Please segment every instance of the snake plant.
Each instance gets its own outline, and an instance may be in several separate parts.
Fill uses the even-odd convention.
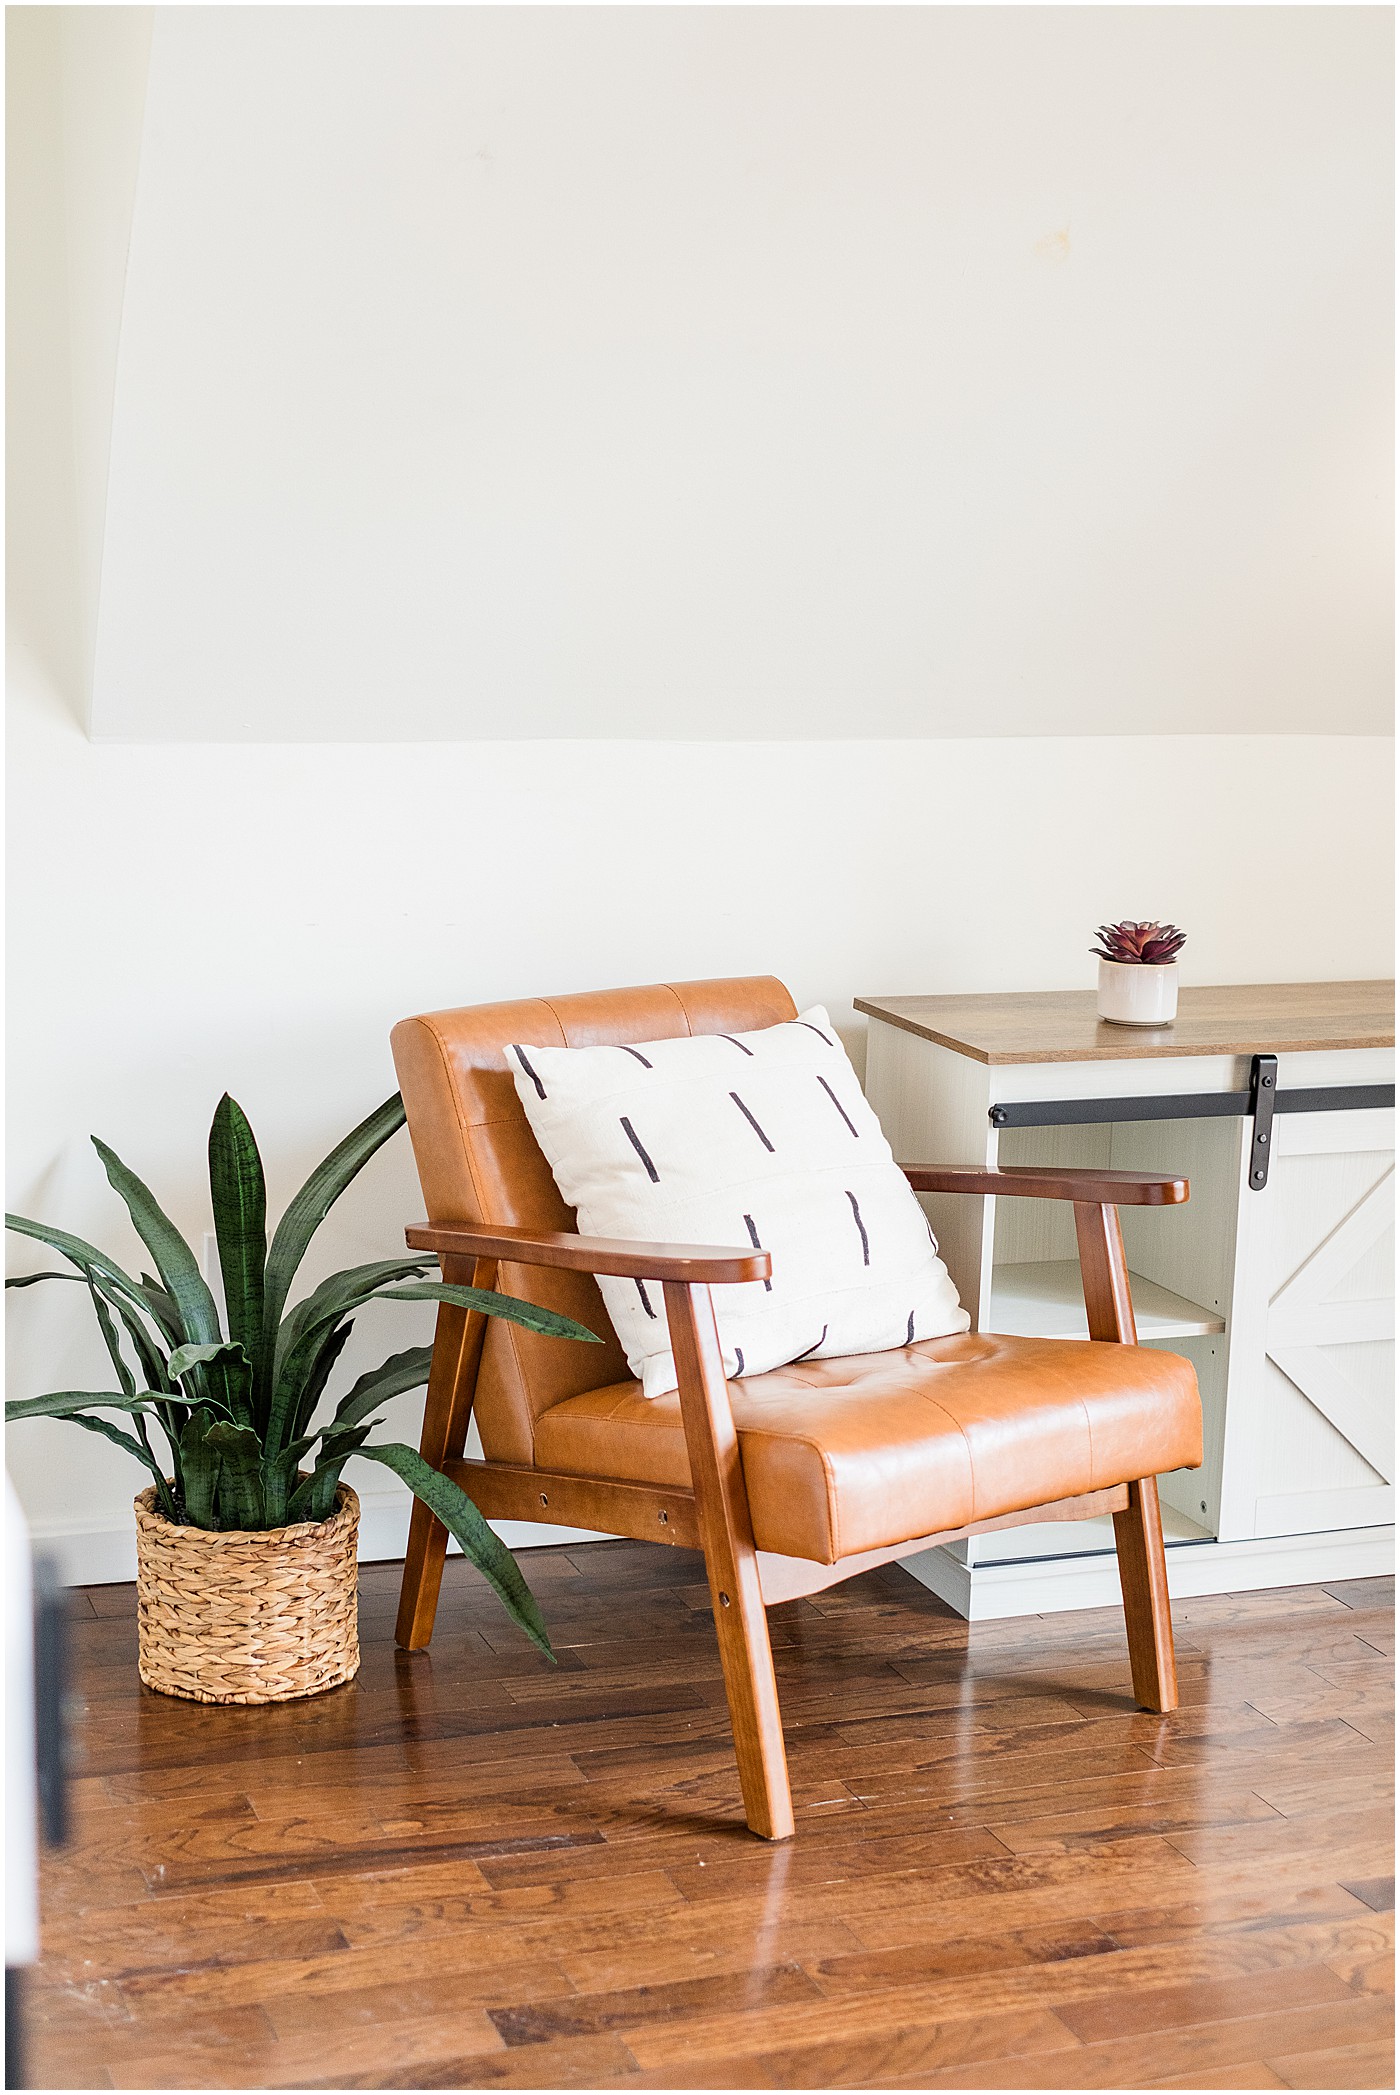
[[[537,1604],[514,1560],[465,1493],[406,1444],[366,1444],[379,1406],[427,1381],[433,1348],[421,1345],[392,1356],[356,1381],[319,1425],[314,1419],[359,1309],[372,1300],[447,1302],[560,1338],[597,1341],[575,1321],[505,1295],[427,1279],[437,1261],[421,1256],[375,1262],[333,1274],[288,1310],[288,1294],[312,1238],[331,1206],[406,1117],[397,1093],[354,1129],[313,1172],[287,1208],[268,1246],[264,1172],[251,1125],[227,1093],[215,1111],[208,1144],[210,1187],[228,1330],[191,1249],[144,1183],[96,1136],[93,1144],[157,1271],[134,1278],[98,1247],[65,1232],[11,1213],[6,1226],[59,1252],[76,1271],[30,1273],[5,1282],[11,1288],[59,1278],[85,1284],[119,1388],[106,1391],[63,1391],[7,1403],[5,1418],[62,1417],[119,1445],[151,1472],[158,1506],[169,1522],[205,1529],[265,1530],[331,1516],[343,1465],[353,1455],[382,1464],[400,1477],[451,1533],[494,1588],[510,1614],[547,1655],[553,1656]],[[167,1443],[163,1460],[151,1443],[152,1423]],[[131,1432],[101,1413],[130,1419]]]

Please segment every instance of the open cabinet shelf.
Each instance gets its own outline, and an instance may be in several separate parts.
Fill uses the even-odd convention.
[[[990,1330],[1006,1335],[1088,1340],[1087,1321],[1078,1259],[1028,1261],[995,1265],[992,1277]],[[1224,1332],[1226,1319],[1221,1315],[1132,1271],[1131,1288],[1139,1339],[1147,1341]]]

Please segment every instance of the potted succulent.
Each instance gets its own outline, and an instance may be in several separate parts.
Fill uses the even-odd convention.
[[[1099,961],[1098,1016],[1114,1024],[1146,1026],[1168,1025],[1176,1018],[1178,995],[1177,957],[1185,944],[1186,934],[1171,924],[1126,921],[1100,927],[1094,952]]]
[[[566,1339],[594,1339],[573,1320],[506,1296],[428,1279],[437,1261],[421,1256],[381,1261],[334,1274],[288,1309],[288,1295],[312,1237],[336,1199],[405,1118],[398,1095],[385,1102],[331,1152],[297,1193],[267,1244],[264,1174],[252,1128],[228,1094],[213,1115],[208,1154],[215,1232],[227,1312],[227,1333],[192,1250],[144,1184],[95,1136],[94,1145],[156,1269],[137,1278],[89,1242],[24,1217],[7,1215],[7,1227],[59,1251],[75,1271],[23,1274],[6,1287],[64,1278],[86,1285],[118,1387],[107,1391],[62,1391],[6,1404],[6,1418],[61,1417],[122,1447],[148,1469],[153,1483],[136,1498],[141,1679],[162,1692],[210,1702],[266,1702],[315,1693],[349,1680],[359,1668],[356,1592],[357,1498],[340,1474],[351,1455],[376,1462],[396,1473],[447,1527],[539,1649],[554,1657],[538,1607],[513,1558],[463,1491],[404,1444],[366,1444],[383,1403],[427,1381],[432,1347],[411,1347],[358,1378],[318,1424],[315,1417],[358,1310],[372,1300],[447,1302]],[[152,1425],[165,1440],[163,1457],[151,1444]]]

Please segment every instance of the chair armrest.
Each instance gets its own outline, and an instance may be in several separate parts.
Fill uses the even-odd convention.
[[[958,1193],[1063,1200],[1096,1205],[1165,1205],[1182,1203],[1189,1198],[1189,1182],[1183,1178],[1142,1171],[1069,1167],[1007,1166],[1000,1169],[910,1164],[901,1166],[913,1190],[920,1193]]]
[[[596,1275],[699,1285],[760,1281],[771,1277],[770,1255],[761,1249],[647,1243],[496,1226],[455,1225],[451,1227],[413,1226],[404,1231],[408,1247],[447,1256],[496,1258],[520,1264],[580,1271]]]

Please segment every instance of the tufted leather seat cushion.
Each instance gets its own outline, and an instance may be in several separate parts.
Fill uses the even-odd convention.
[[[796,1364],[729,1384],[757,1547],[823,1563],[1176,1468],[1198,1466],[1202,1459],[1202,1415],[1193,1368],[1179,1356],[1131,1346],[968,1333],[887,1352]],[[628,1381],[567,1398],[543,1412],[536,1421],[534,1459],[542,1467],[577,1475],[687,1488],[690,1476],[677,1394],[645,1400],[639,1384]]]

